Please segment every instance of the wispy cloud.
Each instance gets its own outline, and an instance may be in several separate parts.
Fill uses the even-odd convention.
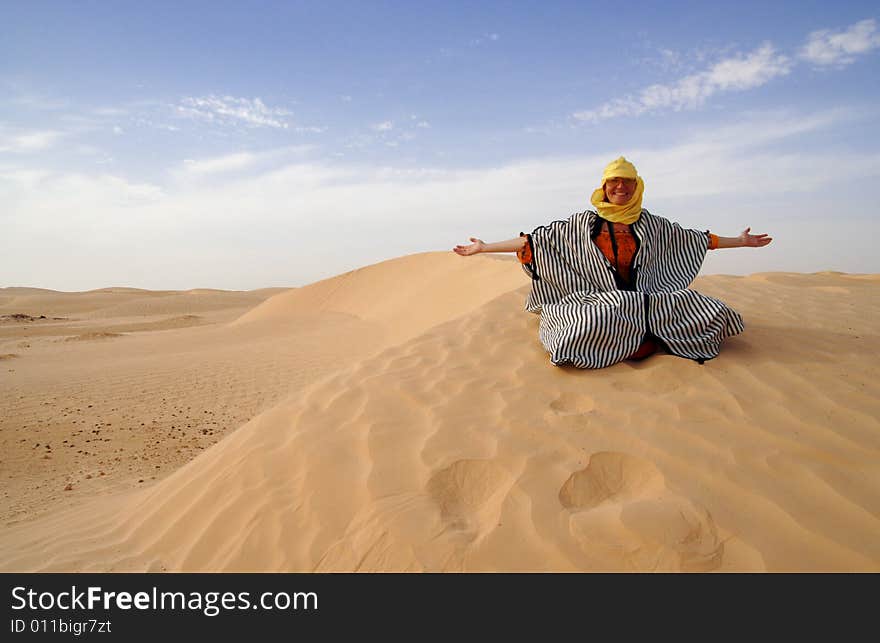
[[[843,66],[853,63],[858,55],[864,54],[880,46],[880,36],[877,32],[877,25],[875,19],[867,19],[856,23],[842,31],[823,30],[812,32],[809,36],[807,42],[800,52],[800,57],[819,66]]]
[[[107,117],[114,117],[125,116],[129,113],[127,109],[119,107],[101,107],[93,110],[93,113],[98,116]]]
[[[775,78],[789,73],[791,66],[790,58],[776,52],[772,44],[766,43],[746,56],[737,56],[721,60],[702,72],[689,75],[671,84],[655,84],[645,88],[637,95],[614,99],[594,109],[580,111],[573,114],[576,120],[593,122],[621,116],[636,116],[644,113],[666,109],[678,110],[698,108],[710,97],[719,92],[745,90],[760,86]]]
[[[863,118],[867,115],[853,109],[835,109],[803,115],[789,110],[777,110],[740,115],[730,119],[729,124],[696,129],[690,136],[671,147],[634,149],[628,156],[633,158],[643,176],[649,177],[651,198],[674,199],[698,197],[722,197],[723,201],[733,203],[742,195],[755,195],[756,186],[764,185],[770,176],[773,181],[773,197],[783,194],[810,193],[832,184],[837,173],[863,178],[880,174],[876,167],[859,167],[860,163],[871,163],[880,158],[876,152],[866,154],[838,152],[828,156],[798,153],[797,148],[809,134],[830,130],[841,123]]]
[[[212,157],[186,159],[170,171],[170,175],[176,180],[178,186],[188,184],[209,182],[219,175],[222,182],[272,170],[281,164],[295,162],[301,165],[301,159],[316,148],[310,145],[297,145],[258,151],[243,151]]]
[[[5,239],[9,252],[0,253],[0,273],[8,286],[23,283],[71,289],[106,285],[107,265],[114,265],[114,280],[143,287],[166,288],[211,284],[219,287],[252,288],[279,282],[304,283],[393,256],[452,246],[472,235],[495,241],[582,209],[593,185],[586,177],[599,178],[603,166],[618,150],[604,149],[587,156],[522,160],[482,169],[402,169],[350,164],[296,161],[284,155],[250,164],[250,157],[233,155],[191,162],[190,169],[207,173],[206,179],[165,185],[134,183],[118,177],[36,173],[0,167]],[[843,227],[862,216],[859,257],[852,258],[852,245],[839,252],[806,224],[826,216],[816,204],[838,174],[858,179],[853,185],[870,184],[880,173],[879,153],[830,150],[824,155],[801,154],[792,142],[853,117],[845,112],[806,114],[775,113],[745,115],[732,127],[694,130],[690,138],[670,146],[633,149],[627,152],[647,180],[646,207],[685,225],[733,235],[748,224],[779,237],[775,251],[758,255],[733,254],[727,273],[771,269],[876,271],[877,261],[870,239],[880,233],[880,225],[857,208],[867,193],[832,194]],[[768,192],[754,190],[772,176],[775,208],[768,210]],[[249,258],[247,265],[222,260],[234,253]],[[222,172],[235,167],[246,170],[232,180]],[[310,241],[291,254],[290,244],[305,237]],[[345,230],[345,244],[327,230]],[[163,246],[163,261],[155,261],[156,243]],[[380,236],[383,244],[369,243]]]
[[[184,162],[184,167],[188,173],[198,175],[206,175],[244,169],[254,164],[257,158],[254,154],[247,152],[243,152],[210,159],[199,160],[187,159]]]
[[[665,78],[682,77],[696,73],[709,67],[714,62],[737,56],[742,50],[733,44],[707,43],[700,42],[683,49],[673,49],[646,38],[635,43],[636,51],[644,52],[633,59],[633,64],[644,69],[654,69]]]
[[[682,72],[683,56],[680,52],[667,48],[659,48],[651,52],[652,55],[644,57],[640,62],[642,64],[657,67],[660,71],[665,73],[672,72]]]
[[[26,153],[43,151],[53,146],[59,138],[63,136],[62,132],[48,130],[40,131],[10,132],[0,129],[0,152],[11,152]]]
[[[388,120],[368,125],[369,132],[361,132],[349,137],[344,146],[350,149],[370,147],[376,145],[393,148],[401,147],[414,140],[431,128],[431,124],[417,114],[410,114],[408,118],[400,116],[398,120]]]
[[[622,116],[634,116],[669,109],[676,111],[698,108],[716,93],[749,90],[766,84],[775,78],[788,75],[798,58],[820,66],[843,66],[853,63],[859,55],[863,55],[880,46],[880,37],[875,19],[865,19],[842,30],[821,30],[810,33],[806,43],[793,58],[778,52],[770,42],[766,43],[748,54],[726,58],[700,72],[688,75],[672,83],[650,85],[636,94],[619,97],[593,108],[572,113],[574,120],[593,123]],[[680,56],[670,50],[660,50],[666,64],[680,66]]]
[[[470,42],[470,46],[480,46],[487,42],[489,43],[498,41],[500,38],[500,34],[493,32],[491,33],[487,33],[477,38],[472,39]]]
[[[132,122],[136,125],[143,127],[159,129],[160,130],[175,132],[180,131],[180,128],[174,125],[167,123],[154,120],[150,118],[140,117],[135,117]]]
[[[473,37],[466,41],[462,41],[448,46],[442,47],[438,50],[439,59],[444,60],[454,60],[469,56],[485,47],[491,46],[498,42],[501,38],[500,34],[496,32],[486,32],[479,36]]]
[[[35,110],[44,111],[56,111],[70,108],[70,100],[42,95],[27,93],[23,93],[6,100],[13,104]],[[15,91],[14,88],[10,94]]]
[[[283,129],[287,129],[290,125],[282,118],[291,115],[290,111],[284,109],[267,107],[260,98],[251,99],[228,96],[211,96],[205,97],[185,97],[176,108],[176,113],[180,116],[192,118],[218,124],[242,124],[253,127],[269,127]]]

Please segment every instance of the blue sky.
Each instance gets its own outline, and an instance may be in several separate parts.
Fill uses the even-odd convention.
[[[880,272],[880,260],[872,245],[880,229],[871,188],[880,174],[880,11],[870,2],[683,3],[449,2],[438,3],[216,2],[3,2],[0,49],[0,286],[25,285],[77,291],[117,284],[149,288],[250,288],[302,284],[391,257],[429,250],[446,250],[474,235],[494,242],[584,209],[606,162],[622,154],[635,162],[646,182],[645,208],[686,225],[733,237],[747,225],[776,239],[768,248],[710,252],[703,273],[747,274],[766,270]]]

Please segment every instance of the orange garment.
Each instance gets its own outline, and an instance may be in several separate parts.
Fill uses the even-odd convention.
[[[523,247],[517,252],[517,256],[522,264],[528,264],[532,263],[532,251],[528,236],[523,233],[522,232],[520,236],[524,239]]]
[[[631,239],[630,235],[626,233],[626,249],[621,252],[623,245],[620,240],[624,235],[615,235],[618,237],[618,263],[625,272],[620,273],[629,281],[629,274],[635,249],[635,241]],[[603,226],[603,234],[599,235],[596,240],[597,245],[613,265],[614,263],[613,250],[610,243],[610,237],[608,234],[607,227]],[[525,234],[521,235],[526,238],[522,248],[517,252],[517,256],[522,264],[528,264],[532,262],[532,249]],[[718,248],[718,236],[708,232],[709,241],[707,246],[710,251]],[[632,240],[632,249],[630,250],[630,242]],[[615,227],[615,232],[620,228]]]
[[[632,261],[637,249],[637,242],[628,225],[621,223],[613,223],[617,248],[616,258],[607,222],[602,221],[600,232],[593,240],[623,280],[628,284],[630,283]]]

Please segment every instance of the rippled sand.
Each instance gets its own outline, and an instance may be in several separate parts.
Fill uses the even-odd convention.
[[[537,317],[522,311],[528,280],[511,257],[427,253],[391,260],[293,290],[152,292],[118,287],[77,294],[18,288],[0,290],[0,315],[28,314],[33,321],[0,318],[0,474],[3,480],[0,570],[315,571],[345,570],[613,571],[626,570],[737,571],[880,571],[880,380],[878,376],[880,275],[770,273],[700,277],[693,288],[724,300],[744,316],[747,332],[724,343],[720,357],[703,365],[664,354],[595,371],[553,367],[537,339]]]

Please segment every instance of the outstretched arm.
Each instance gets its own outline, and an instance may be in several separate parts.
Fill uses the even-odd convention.
[[[750,228],[746,228],[738,237],[718,237],[718,248],[756,247],[762,247],[768,245],[773,239],[766,234],[759,234],[757,235],[749,234]]]
[[[480,253],[491,252],[517,252],[522,249],[526,242],[526,237],[522,236],[510,240],[493,243],[486,243],[477,238],[470,238],[471,244],[467,245],[458,245],[453,248],[454,252],[462,256],[468,256]]]

